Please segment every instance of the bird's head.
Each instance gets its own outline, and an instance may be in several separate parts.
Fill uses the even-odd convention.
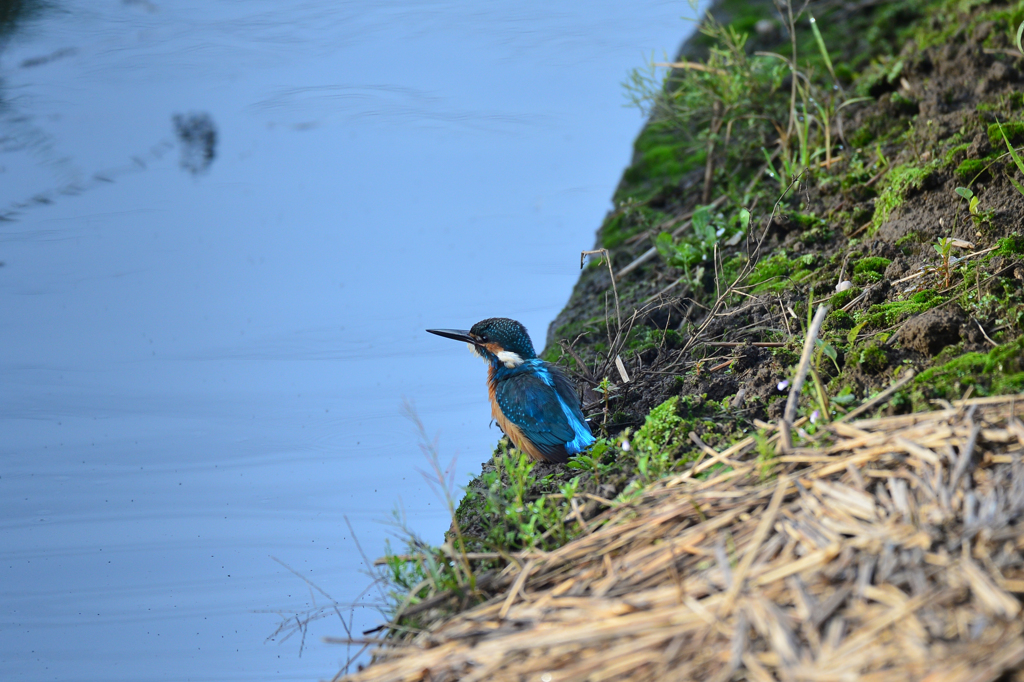
[[[492,364],[513,368],[526,361],[537,357],[532,343],[525,327],[517,321],[506,318],[489,318],[477,323],[469,330],[439,329],[429,329],[428,332],[447,338],[467,342],[472,351]]]

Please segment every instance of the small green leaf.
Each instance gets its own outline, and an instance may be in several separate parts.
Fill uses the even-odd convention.
[[[826,65],[829,72],[832,76],[834,80],[837,80],[835,74],[831,60],[820,32],[815,19],[812,15],[810,18],[810,23],[813,34]]]
[[[699,233],[709,224],[711,219],[710,210],[709,206],[700,206],[693,211],[692,219],[692,223],[696,232]]]
[[[750,212],[745,208],[741,208],[739,212],[739,219],[741,227],[745,230],[748,228],[750,219]]]
[[[655,238],[655,248],[660,255],[667,260],[674,256],[676,252],[673,238],[671,234],[667,232],[662,232]]]
[[[997,121],[998,127],[1010,154],[1015,164],[1020,171],[1024,174],[1024,162],[1013,147],[1002,128],[1001,123]]]
[[[970,199],[975,196],[971,189],[963,187],[957,187],[955,190],[956,193],[965,199]]]
[[[936,252],[940,255],[942,255],[943,251],[942,247],[938,244],[933,244],[933,247]]]
[[[901,59],[895,61],[889,70],[886,77],[889,83],[893,83],[901,74],[904,67],[904,61]]]
[[[848,342],[851,346],[855,343],[856,339],[860,332],[866,325],[868,321],[863,321],[854,327],[848,334],[847,338]]]
[[[715,229],[712,223],[711,208],[708,206],[701,206],[695,210],[691,219],[694,231],[698,238],[708,246],[712,245],[716,240]]]
[[[832,397],[831,400],[833,402],[843,406],[848,405],[852,403],[856,400],[856,396],[850,392],[846,394],[842,394]]]
[[[889,160],[885,157],[884,153],[881,148],[880,143],[876,143],[876,153],[879,160],[881,164],[885,167],[889,167]]]
[[[978,211],[977,209],[979,202],[979,197],[975,196],[971,200],[969,206],[969,210],[972,215],[977,215]]]
[[[1016,179],[1011,176],[1008,176],[1010,181],[1020,194],[1024,196],[1024,187]]]
[[[1022,46],[1022,37],[1024,37],[1024,22],[1022,22],[1018,28],[1016,36],[1016,42],[1017,48],[1019,52],[1024,53],[1024,46]]]
[[[761,147],[761,150],[766,160],[766,167],[765,171],[772,177],[776,177],[775,176],[774,168],[772,162],[772,158],[764,147]]]

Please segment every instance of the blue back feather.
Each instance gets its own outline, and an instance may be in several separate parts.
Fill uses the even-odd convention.
[[[579,407],[579,401],[569,379],[556,367],[535,357],[514,368],[499,367],[495,372],[494,379],[496,386],[495,397],[503,414],[518,427],[527,438],[553,460],[562,462],[568,454],[577,454],[595,441]]]

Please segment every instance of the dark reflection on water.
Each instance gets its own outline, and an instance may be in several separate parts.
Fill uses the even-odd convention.
[[[195,175],[206,172],[212,163],[216,155],[217,132],[211,116],[206,112],[185,115],[175,114],[172,120],[176,134],[181,145],[181,156],[180,165],[184,169]]]
[[[3,47],[3,42],[8,34],[12,33],[17,27],[18,22],[29,18],[38,12],[43,6],[41,2],[34,2],[31,0],[0,0],[0,47]]]
[[[496,314],[521,319],[539,342],[576,280],[579,250],[590,247],[641,120],[623,107],[618,82],[648,54],[678,44],[687,2],[595,2],[577,7],[546,3],[270,1],[0,2],[0,270],[0,680],[318,679],[331,676],[349,652],[320,640],[346,632],[336,613],[283,643],[265,640],[290,613],[318,613],[328,597],[363,607],[376,603],[353,533],[371,560],[382,553],[396,505],[412,531],[436,541],[448,524],[443,506],[416,471],[424,466],[415,429],[400,413],[409,399],[446,459],[458,454],[457,482],[477,470],[495,442],[479,368],[464,351],[422,331],[429,327],[463,327]],[[339,615],[358,633],[380,622],[371,609],[347,608]]]

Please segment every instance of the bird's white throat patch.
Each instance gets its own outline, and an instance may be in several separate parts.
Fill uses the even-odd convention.
[[[523,358],[516,353],[509,351],[501,351],[496,354],[500,362],[504,364],[506,368],[512,369],[524,363]]]
[[[523,358],[515,352],[502,350],[495,355],[500,362],[510,369],[514,368],[524,363]],[[486,361],[489,359],[479,351],[478,347],[471,343],[468,343],[467,346],[474,355]]]

